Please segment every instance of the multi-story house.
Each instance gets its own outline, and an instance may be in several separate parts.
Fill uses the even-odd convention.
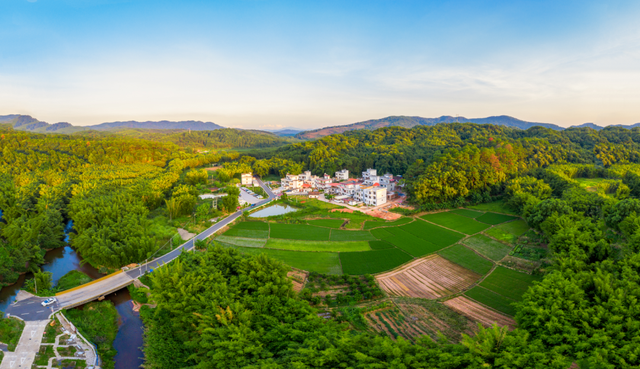
[[[375,186],[370,186],[366,187],[363,187],[356,191],[354,195],[354,200],[362,202],[369,206],[378,206],[387,203],[387,190],[385,187]]]
[[[364,181],[371,180],[373,176],[374,179],[377,178],[377,171],[374,169],[367,169],[366,171],[362,172],[362,177]]]
[[[247,173],[242,173],[241,176],[241,183],[242,185],[251,186],[253,183],[253,177],[251,172]]]
[[[335,176],[337,181],[344,181],[349,179],[349,171],[345,169],[343,169],[343,170],[335,172]]]
[[[288,174],[285,176],[286,177],[281,179],[281,187],[285,189],[286,190],[290,190],[297,191],[301,189],[304,182],[303,180],[300,180],[298,175],[294,175]]]

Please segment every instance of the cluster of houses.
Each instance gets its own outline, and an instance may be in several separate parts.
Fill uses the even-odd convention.
[[[393,195],[396,189],[397,179],[392,175],[388,173],[378,177],[376,169],[368,169],[362,173],[362,178],[349,180],[349,171],[344,169],[336,172],[334,179],[325,173],[323,176],[318,176],[312,175],[310,170],[298,175],[287,174],[281,181],[281,189],[284,191],[289,191],[293,193],[305,193],[312,197],[318,197],[321,191],[327,194],[334,195],[336,200],[346,202],[351,205],[355,205],[359,203],[363,203],[369,206],[378,206],[386,203],[388,198]]]

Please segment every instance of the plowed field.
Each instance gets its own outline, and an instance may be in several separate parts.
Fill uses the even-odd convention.
[[[490,327],[493,323],[497,323],[500,326],[508,326],[510,330],[515,329],[516,323],[513,319],[509,317],[494,311],[467,298],[462,296],[460,296],[444,302],[445,305],[461,314],[466,316],[470,319],[481,323],[486,327]]]
[[[451,262],[437,255],[431,255],[425,258],[417,260],[408,264],[401,269],[383,274],[376,277],[381,288],[391,295],[409,297],[417,297],[421,298],[434,299],[461,292],[469,287],[482,276]]]

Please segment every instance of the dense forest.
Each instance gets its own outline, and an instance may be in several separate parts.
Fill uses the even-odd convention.
[[[79,133],[85,136],[107,137],[116,135],[160,142],[172,143],[182,148],[203,149],[244,148],[262,148],[282,146],[297,140],[290,138],[284,138],[268,132],[226,128],[209,131],[169,130],[127,129],[120,129],[108,131],[92,131]]]
[[[65,224],[72,220],[74,229],[70,242],[82,255],[84,259],[96,267],[114,268],[147,259],[159,246],[153,237],[148,217],[149,212],[172,200],[184,207],[195,203],[196,189],[181,182],[183,171],[207,164],[237,158],[237,154],[192,154],[182,151],[175,144],[120,137],[88,137],[80,135],[44,135],[6,129],[0,132],[0,208],[2,215],[0,226],[0,285],[7,285],[16,281],[20,273],[39,270],[45,251],[63,246]]]

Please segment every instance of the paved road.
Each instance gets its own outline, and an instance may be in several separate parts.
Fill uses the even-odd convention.
[[[204,240],[209,237],[241,216],[243,212],[248,211],[271,201],[276,197],[268,186],[258,179],[259,184],[270,197],[257,203],[253,207],[237,211],[196,236],[176,249],[144,265],[126,272],[117,274],[110,278],[100,281],[77,290],[66,293],[57,297],[59,301],[52,306],[44,308],[40,303],[46,298],[33,297],[14,303],[8,307],[6,313],[19,317],[26,321],[33,321],[47,319],[51,312],[84,304],[97,298],[118,290],[132,283],[134,279],[177,258],[184,251],[191,251],[195,246],[195,240]]]

